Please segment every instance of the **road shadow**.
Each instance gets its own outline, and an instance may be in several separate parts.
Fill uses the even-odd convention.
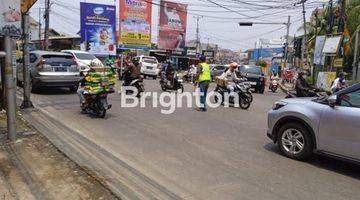
[[[77,93],[75,92],[74,92],[67,88],[59,87],[40,87],[42,88],[37,88],[36,91],[31,92],[34,94],[41,95],[72,95]]]
[[[346,176],[360,180],[360,164],[356,164],[348,161],[345,161],[325,156],[316,154],[315,154],[308,159],[309,160],[303,161],[314,166],[320,168],[332,171]],[[264,149],[270,152],[276,153],[280,155],[282,155],[278,148],[276,144],[272,143],[268,143],[264,145]]]

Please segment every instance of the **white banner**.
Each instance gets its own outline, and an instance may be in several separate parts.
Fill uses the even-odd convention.
[[[1,1],[0,12],[0,33],[1,35],[20,36],[21,34],[21,19],[20,4],[20,0],[3,0]]]
[[[316,39],[314,54],[314,58],[313,63],[317,65],[324,65],[325,58],[322,51],[323,51],[324,46],[325,42],[326,36],[317,36]]]

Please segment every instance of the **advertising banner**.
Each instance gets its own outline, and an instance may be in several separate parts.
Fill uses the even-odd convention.
[[[325,60],[325,58],[322,52],[324,47],[326,36],[317,36],[316,39],[314,54],[314,58],[313,63],[317,65],[323,65]]]
[[[158,44],[159,48],[166,49],[184,49],[185,47],[186,36],[187,16],[187,5],[183,4],[165,1],[161,1],[160,12],[159,33]]]
[[[88,52],[97,55],[116,55],[116,7],[107,5],[87,3],[80,3],[81,15],[81,43],[85,45]]]
[[[0,12],[0,35],[19,36],[21,35],[21,19],[20,0],[3,0],[1,1]]]
[[[151,31],[152,9],[152,0],[120,0],[120,25],[119,44],[120,48],[142,49],[151,47]]]
[[[336,79],[336,72],[319,72],[317,81],[316,86],[318,88],[325,89],[323,90],[329,91],[331,90],[331,86],[332,82]]]

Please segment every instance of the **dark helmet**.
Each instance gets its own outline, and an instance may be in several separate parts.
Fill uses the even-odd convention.
[[[344,77],[345,75],[345,73],[344,72],[340,72],[339,75],[339,77]]]
[[[200,55],[199,60],[202,62],[206,62],[206,57],[204,55]]]
[[[139,57],[136,57],[132,58],[132,63],[135,65],[139,65],[139,61],[140,61]]]

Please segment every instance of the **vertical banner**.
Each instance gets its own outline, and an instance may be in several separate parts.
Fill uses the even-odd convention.
[[[97,55],[116,55],[116,7],[112,6],[99,4],[86,3],[80,2],[81,16],[81,43],[85,45],[88,52]]]
[[[1,0],[0,13],[0,35],[19,36],[21,35],[21,19],[20,0]]]
[[[324,65],[325,58],[322,52],[324,47],[326,36],[317,36],[316,39],[314,54],[314,58],[313,63],[317,65]]]
[[[152,9],[152,0],[120,0],[120,25],[119,44],[120,48],[127,48],[140,49],[149,48],[151,45],[151,31]]]
[[[159,26],[160,24],[159,33],[158,44],[159,48],[166,49],[185,49],[186,30],[187,22],[187,5],[183,4],[165,1],[162,0],[160,4],[160,19]]]

